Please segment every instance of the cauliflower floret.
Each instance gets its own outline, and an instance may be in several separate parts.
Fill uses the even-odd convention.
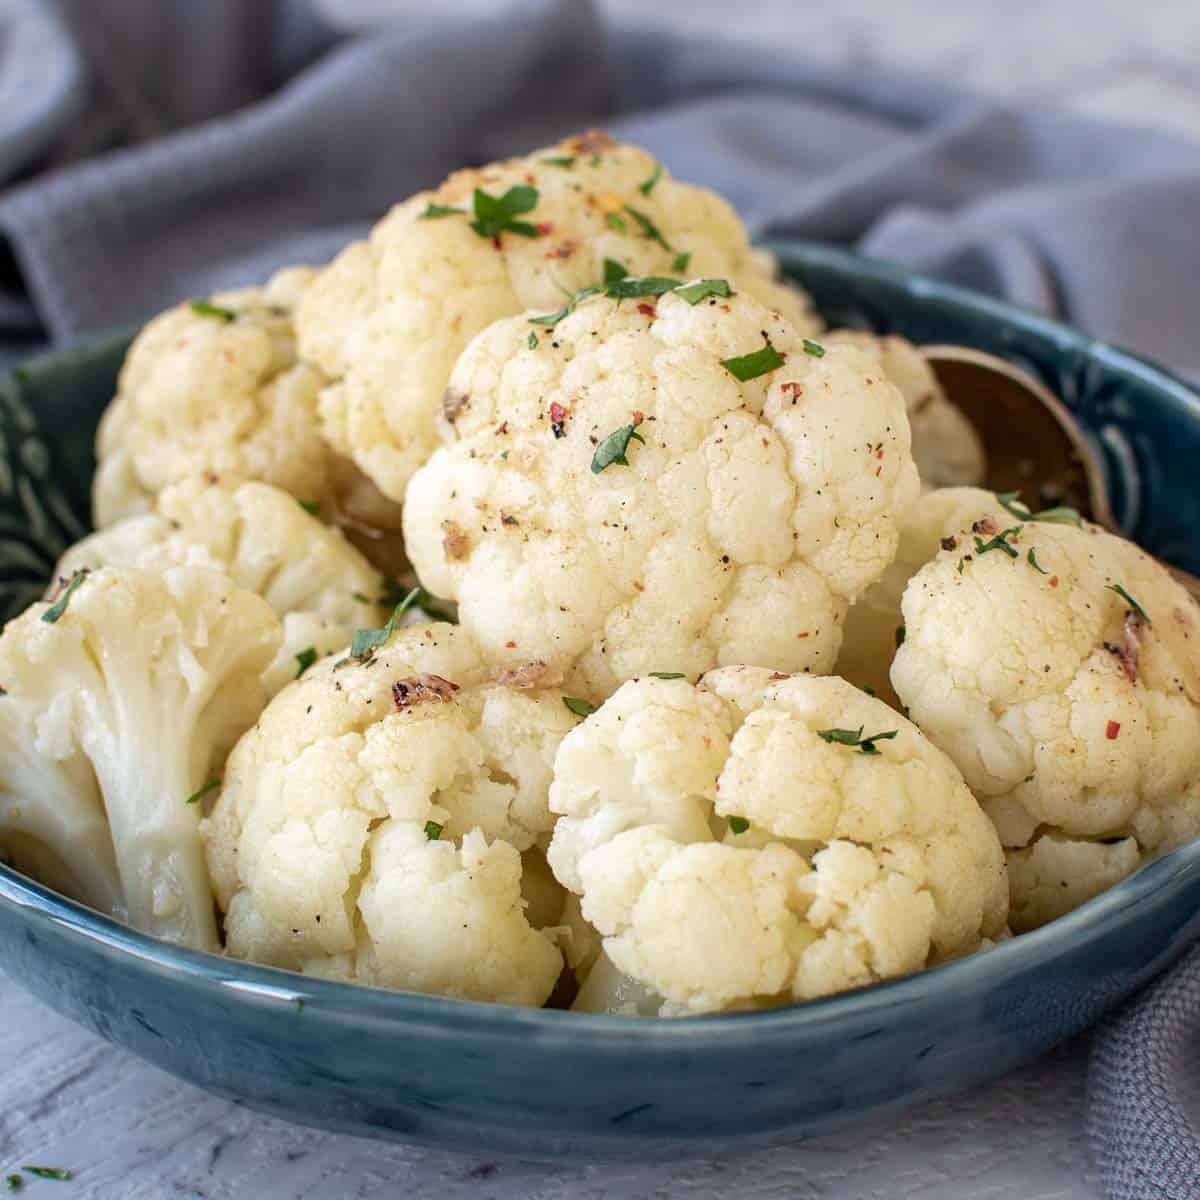
[[[524,908],[522,854],[544,843],[553,825],[546,799],[557,743],[576,721],[557,691],[533,685],[534,671],[509,684],[495,679],[464,632],[448,624],[407,627],[356,658],[320,662],[279,694],[230,756],[223,790],[203,833],[231,954],[284,967],[371,984],[516,1004],[540,1005],[552,991],[563,964],[553,933],[535,928]]]
[[[134,340],[122,369],[118,391],[99,425],[93,499],[95,524],[102,529],[122,518],[153,510],[155,497],[170,485],[201,475],[230,483],[257,480],[274,485],[307,504],[318,506],[323,517],[357,531],[371,556],[391,567],[397,562],[399,507],[384,498],[352,465],[331,452],[318,431],[317,404],[324,377],[311,365],[298,361],[291,314],[316,272],[299,266],[278,273],[265,286],[218,294],[206,302],[180,304],[154,318]]]
[[[826,343],[856,345],[877,360],[889,379],[899,388],[904,397],[912,433],[912,452],[924,488],[942,488],[983,483],[986,472],[985,452],[978,434],[963,412],[949,400],[928,363],[914,345],[899,336],[878,336],[856,330],[840,329],[825,334]]]
[[[970,952],[1003,932],[1008,902],[1005,862],[998,838],[951,762],[902,717],[840,679],[784,675],[757,668],[735,667],[709,672],[698,687],[681,680],[645,679],[626,683],[560,745],[549,804],[560,815],[547,856],[560,883],[582,896],[582,915],[600,931],[611,966],[665,998],[664,1014],[721,1010],[813,997],[919,970],[930,963]]]
[[[677,182],[644,150],[593,132],[515,159],[452,174],[435,192],[423,192],[394,207],[366,240],[349,246],[321,275],[302,301],[296,320],[301,354],[334,380],[320,396],[322,427],[328,442],[351,459],[391,498],[401,501],[407,481],[436,448],[435,417],[455,361],[470,339],[496,320],[530,309],[558,309],[565,295],[602,281],[605,259],[616,261],[634,275],[730,277],[804,333],[818,328],[802,294],[775,281],[773,260],[749,246],[746,231],[731,208],[711,191]]]
[[[845,620],[843,641],[834,672],[864,689],[868,689],[890,704],[900,705],[890,682],[890,667],[902,633],[901,599],[911,577],[938,554],[944,538],[954,537],[977,520],[989,518],[1002,523],[1009,518],[992,493],[974,488],[944,488],[924,493],[912,507],[901,524],[897,555],[878,581],[866,590],[852,605]]]
[[[41,860],[55,867],[51,882],[62,883],[79,898],[157,936],[201,949],[217,950],[212,894],[199,838],[199,797],[236,738],[256,719],[266,699],[258,678],[277,648],[280,627],[268,604],[219,573],[192,566],[159,571],[107,568],[71,579],[53,606],[37,603],[7,625],[0,639],[3,727],[0,737],[0,843],[10,847],[17,861],[33,843],[32,868]]]
[[[847,603],[878,577],[896,552],[897,522],[919,491],[902,399],[873,362],[852,347],[823,350],[745,293],[693,303],[674,293],[650,303],[592,297],[550,331],[519,317],[498,322],[472,342],[450,382],[456,401],[445,445],[412,480],[405,505],[405,539],[416,571],[432,591],[459,601],[459,616],[494,662],[539,657],[565,672],[571,691],[600,700],[625,679],[666,666],[696,674],[715,665],[746,663],[821,673],[833,667]],[[769,357],[734,366],[727,363],[755,353]]]
[[[1200,834],[1200,607],[1163,567],[1134,545],[1090,525],[1025,519],[997,512],[990,496],[974,514],[969,510],[936,558],[915,574],[904,591],[902,609],[907,635],[892,664],[891,681],[919,727],[954,760],[994,821],[1011,856],[1014,930],[1024,930],[1056,916],[1102,890],[1146,858]]]

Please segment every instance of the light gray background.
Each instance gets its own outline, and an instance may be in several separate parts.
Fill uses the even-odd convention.
[[[78,1177],[71,1185],[29,1182],[27,1193],[71,1200],[159,1200],[165,1198],[288,1200],[389,1196],[435,1200],[629,1200],[651,1196],[667,1200],[813,1200],[829,1198],[964,1200],[1079,1200],[1100,1195],[1086,1159],[1080,1128],[1085,1047],[1077,1043],[987,1089],[845,1134],[754,1156],[654,1167],[584,1165],[554,1168],[492,1162],[465,1151],[462,1158],[323,1134],[270,1121],[179,1083],[54,1016],[0,976],[0,1173],[28,1162],[71,1167]],[[600,8],[620,19],[730,37],[833,62],[884,63],[973,86],[1024,103],[1057,105],[1117,120],[1168,129],[1200,139],[1200,5],[1191,0],[1010,0],[955,4],[933,0],[836,0],[831,4],[761,0],[600,0]],[[413,8],[416,0],[321,0],[326,6],[365,25],[390,10]]]

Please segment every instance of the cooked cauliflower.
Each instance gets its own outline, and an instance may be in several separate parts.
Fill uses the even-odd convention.
[[[804,333],[818,328],[802,294],[776,281],[774,261],[749,246],[746,231],[731,208],[712,192],[675,181],[647,152],[593,132],[519,158],[452,174],[436,191],[419,194],[394,207],[366,240],[349,246],[321,275],[300,304],[296,322],[301,354],[333,379],[320,398],[322,428],[331,445],[356,463],[392,500],[402,500],[407,480],[436,448],[435,417],[455,361],[472,337],[496,320],[530,309],[557,310],[567,295],[602,280],[605,259],[617,261],[633,275],[730,277]]]
[[[340,533],[311,515],[288,493],[264,483],[244,483],[234,488],[192,479],[165,489],[157,498],[156,511],[124,519],[82,540],[66,552],[56,571],[56,579],[69,578],[76,570],[111,565],[160,569],[175,565],[195,565],[223,571],[238,585],[263,596],[283,621],[284,638],[265,679],[271,696],[298,673],[301,655],[322,657],[349,644],[355,629],[379,627],[388,617],[381,603],[386,581]]]
[[[942,539],[959,533],[977,519],[989,517],[1001,522],[1008,518],[993,494],[976,488],[962,487],[926,491],[909,510],[900,527],[899,543],[896,555],[879,580],[866,590],[852,605],[845,620],[843,641],[834,672],[890,703],[899,705],[889,675],[902,623],[901,599],[910,578],[940,551]]]
[[[153,509],[156,496],[171,485],[199,475],[232,483],[253,479],[271,484],[318,508],[324,518],[361,531],[365,548],[382,542],[381,555],[393,566],[399,514],[351,464],[332,453],[318,431],[317,398],[324,381],[319,371],[297,359],[291,312],[316,272],[306,267],[280,271],[263,287],[218,294],[209,301],[180,304],[154,318],[134,340],[121,373],[117,395],[103,416],[97,438],[98,466],[93,485],[94,518],[98,528]]]
[[[819,996],[921,969],[930,963],[971,952],[1003,931],[1009,901],[1004,857],[994,830],[950,761],[904,718],[839,678],[790,677],[758,668],[733,667],[707,673],[701,684],[648,678],[626,683],[560,745],[549,806],[560,815],[547,855],[559,882],[582,897],[582,915],[600,931],[611,967],[665,998],[663,1014],[724,1010]]]
[[[225,920],[228,952],[238,957],[379,986],[526,1005],[543,1004],[556,983],[563,962],[553,934],[532,926],[522,897],[522,855],[544,842],[554,822],[546,801],[557,742],[577,722],[558,692],[540,685],[537,669],[498,681],[462,629],[440,624],[406,628],[352,659],[324,660],[279,694],[228,759],[224,788],[204,829],[211,872]],[[548,919],[543,903],[535,920]]]
[[[902,398],[868,357],[850,346],[824,350],[744,292],[695,303],[671,292],[650,303],[593,296],[550,330],[518,317],[496,323],[471,343],[450,381],[456,399],[444,445],[410,482],[405,509],[405,541],[419,577],[436,593],[459,601],[459,616],[494,662],[542,658],[568,675],[567,690],[599,700],[630,677],[665,667],[695,673],[719,664],[744,663],[820,673],[833,667],[847,603],[880,576],[896,550],[898,521],[919,491]]]
[[[936,557],[913,576],[902,596],[906,637],[892,664],[891,681],[915,721],[956,763],[994,821],[1009,855],[1014,929],[1026,930],[1059,916],[1129,872],[1148,857],[1200,834],[1200,607],[1163,567],[1132,544],[1090,525],[1021,519],[989,499],[964,518]]]
[[[0,638],[0,844],[20,866],[49,869],[48,882],[150,934],[200,949],[217,950],[213,900],[199,835],[200,799],[234,741],[257,718],[265,700],[259,676],[277,650],[279,624],[267,604],[220,573],[190,566],[161,571],[107,568],[71,579],[53,605],[38,602],[8,624]]]
[[[985,452],[979,436],[967,417],[949,400],[928,363],[913,344],[898,336],[879,336],[848,329],[837,329],[823,336],[826,343],[855,345],[878,361],[887,376],[900,390],[904,397],[912,433],[912,451],[923,487],[940,488],[983,483],[986,472]]]

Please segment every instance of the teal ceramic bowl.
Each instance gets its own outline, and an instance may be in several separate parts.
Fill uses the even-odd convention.
[[[1200,843],[1162,858],[1064,919],[974,957],[871,989],[768,1012],[658,1022],[527,1010],[351,987],[173,948],[80,907],[9,870],[0,869],[0,953],[5,970],[60,1012],[200,1087],[288,1119],[331,1129],[467,1150],[534,1157],[651,1157],[720,1152],[811,1134],[975,1085],[1008,1071],[1090,1024],[1169,964],[1200,931]],[[1200,400],[1163,370],[1034,315],[840,251],[790,244],[777,247],[788,271],[807,286],[830,321],[904,333],[919,342],[957,342],[1010,356],[1042,377],[1079,415],[1106,456],[1115,510],[1126,529],[1152,550],[1200,573],[1200,492],[1193,477],[1200,458]],[[32,362],[0,386],[0,599],[10,611],[39,591],[60,548],[84,530],[94,425],[111,394],[127,338],[115,337]]]

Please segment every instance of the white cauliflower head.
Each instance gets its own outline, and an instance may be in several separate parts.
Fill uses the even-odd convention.
[[[900,638],[903,621],[901,603],[905,588],[914,574],[940,552],[942,539],[956,535],[974,521],[989,514],[1000,520],[1006,519],[1004,511],[992,493],[975,488],[943,488],[923,493],[902,520],[896,556],[877,582],[860,595],[847,613],[841,647],[834,672],[892,704],[899,705],[890,681],[890,667]]]
[[[421,193],[396,206],[374,229],[369,240],[351,245],[322,273],[301,304],[296,321],[301,353],[333,379],[320,398],[323,429],[332,446],[353,460],[390,497],[401,501],[408,479],[436,448],[435,417],[455,361],[472,337],[497,320],[530,309],[557,309],[566,295],[602,280],[605,259],[616,261],[634,275],[730,277],[802,331],[811,333],[817,326],[802,294],[775,281],[773,261],[749,245],[746,231],[732,209],[712,192],[676,181],[645,151],[593,132],[515,159],[453,174],[435,191]]]
[[[664,1012],[702,1012],[819,996],[921,969],[930,963],[971,952],[1003,930],[1009,900],[1004,859],[996,834],[951,762],[900,715],[840,679],[785,675],[737,666],[710,672],[697,687],[683,679],[630,681],[561,743],[549,804],[560,815],[548,852],[559,882],[582,896],[582,913],[604,936],[604,951],[615,968],[665,998]]]
[[[193,565],[223,571],[239,586],[263,596],[283,621],[284,637],[266,678],[270,695],[297,675],[303,664],[348,645],[355,629],[379,627],[386,619],[384,579],[336,528],[323,524],[285,491],[257,481],[230,487],[192,479],[165,489],[156,499],[155,511],[124,519],[82,540],[66,552],[56,571],[56,578],[65,580],[81,568],[95,569],[107,565],[162,569],[178,565]]]
[[[733,662],[825,673],[834,664],[847,602],[877,578],[896,552],[897,522],[919,491],[902,399],[874,362],[852,347],[822,348],[742,291],[691,302],[676,291],[639,301],[592,297],[550,329],[520,317],[498,322],[473,341],[454,371],[444,446],[412,480],[406,497],[405,540],[415,568],[427,587],[459,602],[459,616],[494,662],[542,658],[568,673],[568,688],[598,700],[628,678],[667,666],[692,673]]]
[[[317,413],[318,394],[325,381],[318,369],[297,359],[291,313],[316,272],[298,267],[279,272],[265,286],[218,294],[208,301],[183,303],[157,316],[141,331],[128,352],[116,395],[102,419],[97,438],[98,466],[93,485],[94,519],[98,527],[153,509],[156,496],[172,484],[199,476],[234,483],[252,479],[268,483],[319,509],[324,517],[394,540],[399,518],[398,506],[385,501],[354,467],[334,454],[319,435]]]
[[[209,864],[225,919],[228,952],[238,957],[380,986],[537,1006],[551,993],[563,963],[552,934],[533,927],[524,910],[522,855],[545,842],[554,821],[546,803],[554,755],[560,738],[577,722],[538,665],[499,677],[484,667],[467,634],[451,625],[441,624],[379,632],[376,646],[359,647],[360,657],[323,661],[278,695],[229,758],[223,790],[205,827]]]
[[[917,348],[905,339],[897,336],[879,336],[855,330],[838,329],[823,336],[827,343],[855,345],[877,360],[887,376],[900,390],[904,397],[912,434],[912,450],[923,487],[940,488],[981,484],[986,476],[986,459],[982,441],[965,414],[949,400],[929,364]]]
[[[891,668],[892,683],[915,721],[956,763],[996,824],[1010,859],[1014,929],[1024,930],[1052,919],[1108,886],[1142,860],[1200,834],[1200,607],[1159,563],[1127,541],[1072,520],[1024,520],[1025,510],[1007,511],[990,496],[945,541],[936,557],[913,576],[902,597],[906,635]]]
[[[177,566],[164,572],[108,568],[72,577],[53,605],[38,603],[7,625],[0,639],[0,793],[0,844],[36,872],[44,863],[51,883],[147,932],[197,949],[217,950],[213,900],[199,834],[200,799],[234,741],[257,717],[266,699],[259,678],[277,648],[280,627],[268,604],[215,571]]]

